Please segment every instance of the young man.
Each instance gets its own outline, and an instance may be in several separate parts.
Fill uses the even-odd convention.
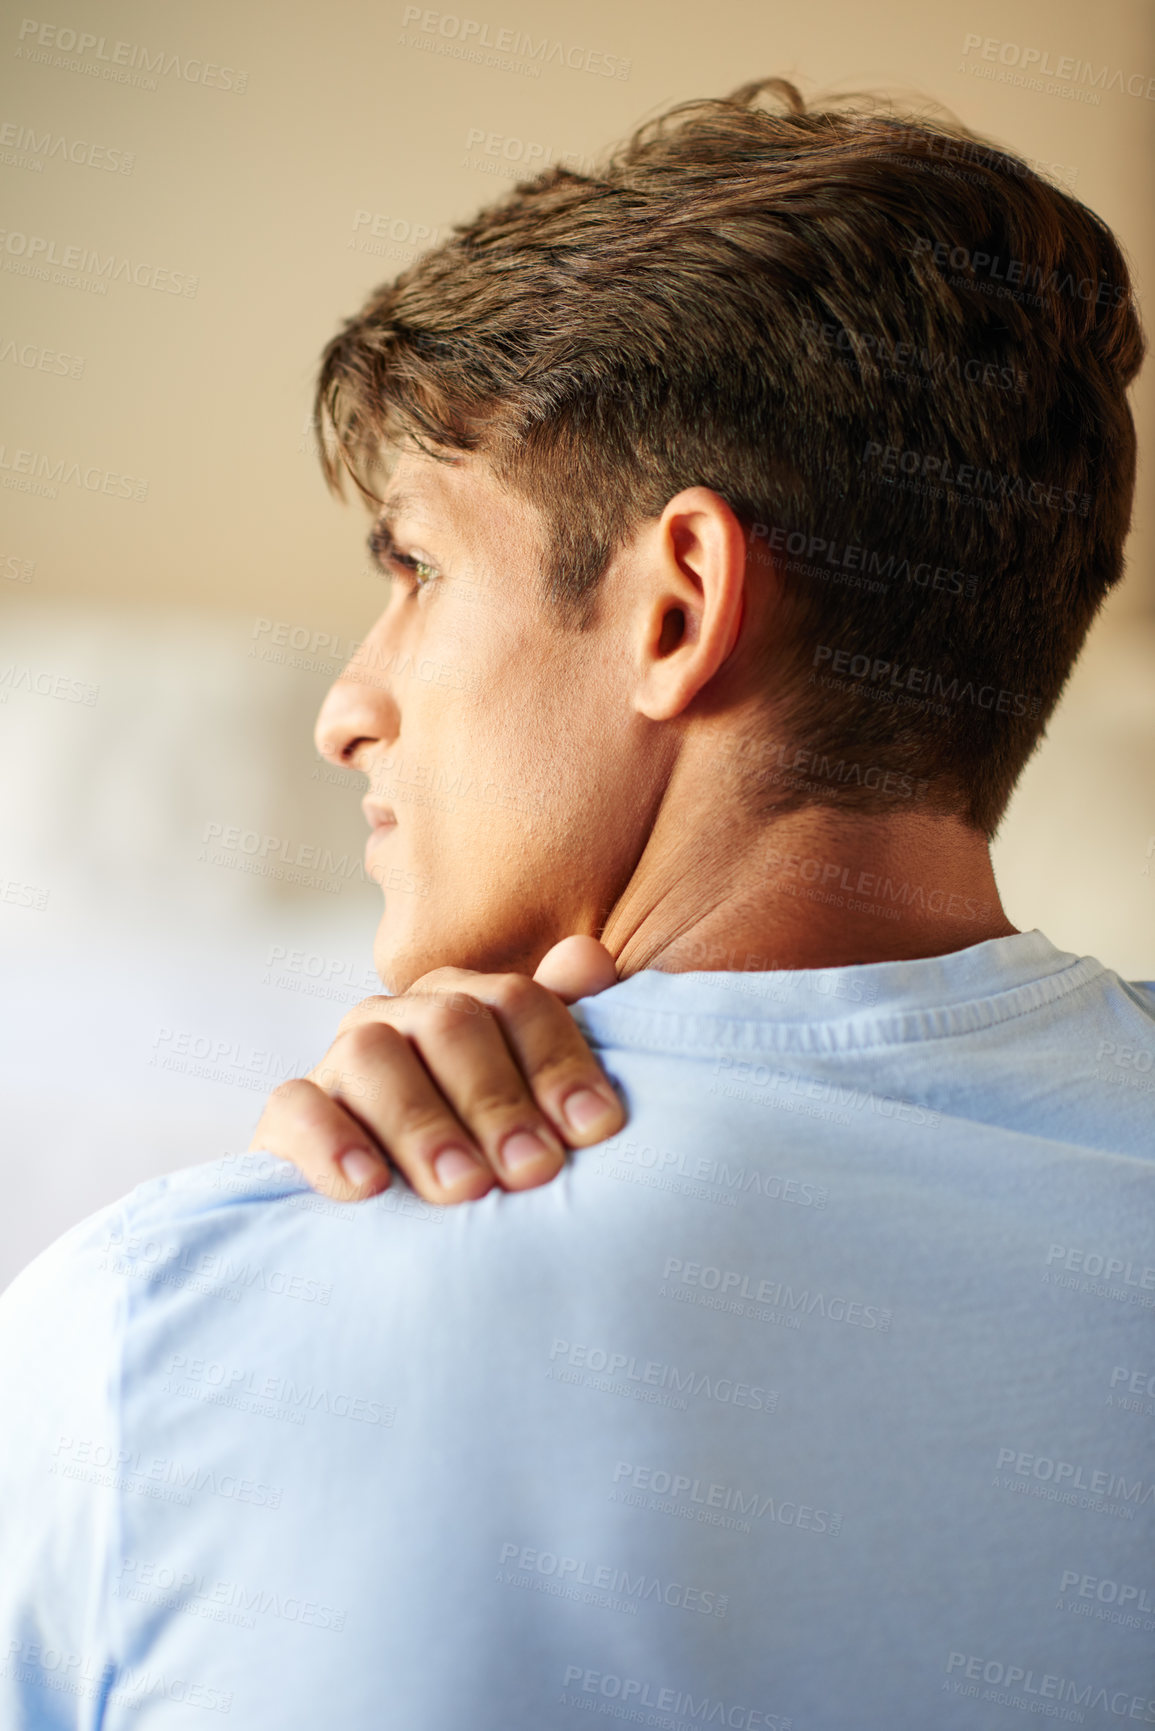
[[[652,1726],[994,1727],[1019,1715],[1155,1723],[1152,1452],[1155,1172],[1149,1091],[1155,994],[1007,924],[986,847],[1121,559],[1134,479],[1134,435],[1125,395],[1143,348],[1119,248],[1095,217],[1011,158],[937,126],[854,110],[805,113],[793,90],[752,86],[647,127],[597,178],[552,171],[480,217],[374,297],[327,350],[320,383],[330,481],[346,466],[375,507],[374,547],[395,582],[387,608],[321,711],[319,745],[369,777],[370,863],[387,890],[375,958],[391,997],[360,1006],[317,1071],[270,1101],[253,1153],[151,1184],[72,1232],[21,1276],[0,1307],[0,1379],[11,1421],[0,1485],[7,1718],[16,1725],[185,1725],[217,1710],[248,1727],[570,1727],[592,1712]],[[356,1209],[319,1199],[268,1152],[291,1156],[343,1197],[381,1187],[385,1151],[409,1178]],[[576,1013],[629,1111],[626,1127],[560,1002],[586,989]]]

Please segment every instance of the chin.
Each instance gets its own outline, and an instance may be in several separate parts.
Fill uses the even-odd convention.
[[[501,918],[495,918],[490,929],[484,932],[452,919],[439,920],[432,909],[421,910],[412,924],[401,914],[394,922],[387,907],[377,930],[373,951],[375,967],[386,991],[396,996],[410,989],[415,981],[436,968],[451,967],[480,972],[513,972],[532,974],[539,958],[555,939],[541,942],[528,938],[520,923],[510,922],[510,930],[503,932]]]
[[[375,968],[387,993],[395,995],[406,992],[419,977],[437,964],[425,961],[398,933],[388,930],[388,916],[383,916],[374,941],[373,956]]]
[[[476,967],[459,933],[438,928],[436,922],[427,918],[422,920],[418,929],[400,919],[394,922],[387,909],[379,924],[374,943],[373,957],[376,970],[386,991],[394,995],[405,992],[424,975],[439,967]]]

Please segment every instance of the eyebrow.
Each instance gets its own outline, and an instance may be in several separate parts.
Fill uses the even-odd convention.
[[[386,575],[391,575],[385,561],[386,554],[397,551],[395,531],[398,520],[410,512],[424,513],[425,502],[419,494],[401,489],[384,497],[372,523],[367,543],[372,563]],[[439,525],[430,522],[430,527],[439,530]]]
[[[399,487],[396,491],[389,493],[382,499],[376,521],[383,521],[389,526],[406,513],[420,508],[422,501],[419,494]]]
[[[411,513],[423,517],[430,528],[439,534],[443,533],[442,525],[436,519],[428,516],[426,502],[420,494],[401,489],[386,495],[374,517],[370,537],[371,546],[375,539],[393,538],[398,520]]]

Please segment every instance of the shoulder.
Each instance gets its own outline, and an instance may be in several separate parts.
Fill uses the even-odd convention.
[[[1120,980],[1119,984],[1151,1021],[1155,1023],[1155,981],[1126,981]]]
[[[209,1312],[221,1308],[205,1295],[213,1286],[185,1274],[189,1246],[234,1220],[267,1230],[281,1205],[304,1186],[295,1169],[269,1158],[214,1161],[149,1182],[77,1224],[34,1259],[0,1296],[0,1399],[9,1418],[0,1455],[0,1553],[21,1565],[0,1571],[0,1644],[15,1661],[0,1668],[0,1718],[6,1724],[46,1724],[45,1707],[61,1684],[54,1668],[61,1653],[77,1656],[76,1697],[51,1714],[51,1724],[88,1723],[87,1708],[116,1647],[113,1613],[96,1585],[110,1578],[128,1504],[152,1511],[156,1496],[173,1494],[156,1476],[178,1446],[152,1446],[161,1344],[176,1323],[197,1330],[197,1304]],[[247,1259],[258,1267],[279,1260],[259,1253]],[[187,1428],[187,1416],[177,1411],[171,1422]]]
[[[147,1405],[154,1395],[157,1355],[166,1341],[218,1328],[225,1339],[238,1335],[265,1295],[328,1302],[330,1269],[337,1265],[347,1232],[318,1226],[313,1215],[293,1206],[294,1199],[336,1210],[311,1192],[294,1168],[269,1156],[240,1156],[189,1168],[146,1183],[73,1227],[33,1260],[0,1296],[0,1394],[9,1413],[20,1414],[0,1454],[0,1531],[40,1520],[27,1490],[67,1475],[89,1491],[122,1450],[128,1402]],[[286,1249],[286,1239],[296,1235],[298,1254]]]
[[[37,1363],[51,1347],[53,1360],[89,1351],[123,1324],[132,1286],[178,1254],[181,1243],[230,1218],[249,1218],[264,1205],[311,1193],[295,1168],[269,1155],[229,1156],[150,1180],[76,1224],[34,1258],[0,1295],[0,1376],[11,1377],[21,1362]]]

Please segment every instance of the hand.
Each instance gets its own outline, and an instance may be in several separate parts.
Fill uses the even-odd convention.
[[[314,1189],[340,1202],[364,1199],[388,1187],[392,1160],[421,1198],[439,1204],[474,1200],[498,1183],[510,1191],[540,1186],[555,1177],[564,1164],[564,1149],[599,1142],[621,1128],[626,1114],[565,1006],[580,997],[595,995],[617,981],[610,953],[591,937],[573,936],[560,942],[544,957],[533,978],[442,967],[420,978],[405,995],[369,997],[347,1014],[327,1055],[307,1078],[286,1081],[270,1095],[250,1146],[295,1162]]]

